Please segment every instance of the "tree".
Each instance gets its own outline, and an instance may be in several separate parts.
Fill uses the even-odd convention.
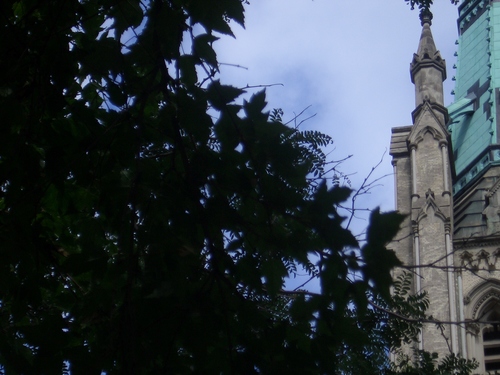
[[[230,22],[244,24],[244,0],[160,0],[56,0],[52,1],[6,0],[0,3],[0,111],[2,118],[0,141],[0,326],[0,363],[5,374],[107,374],[192,373],[215,374],[289,373],[312,374],[350,371],[342,353],[364,353],[374,338],[370,326],[384,327],[384,320],[369,302],[376,298],[390,305],[390,271],[399,261],[385,246],[398,231],[401,220],[398,214],[373,212],[363,246],[344,226],[337,206],[349,197],[350,189],[327,182],[328,162],[322,150],[332,139],[318,132],[306,132],[283,125],[278,111],[269,116],[263,90],[240,102],[244,90],[222,84],[217,78],[218,64],[213,45],[219,35],[232,35]],[[321,292],[284,291],[286,278],[302,270],[320,280]],[[383,370],[375,360],[369,366]]]

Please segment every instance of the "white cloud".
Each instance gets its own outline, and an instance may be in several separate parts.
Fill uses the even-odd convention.
[[[411,113],[414,108],[414,88],[409,76],[409,64],[418,45],[421,28],[417,10],[412,12],[403,0],[361,0],[355,1],[333,0],[253,0],[246,10],[246,30],[235,25],[236,39],[225,38],[215,46],[220,62],[246,66],[248,70],[227,66],[221,68],[221,80],[239,86],[279,83],[284,85],[267,88],[270,108],[282,107],[288,117],[311,104],[308,114],[318,113],[303,126],[329,133],[337,141],[334,157],[340,158],[350,154],[355,155],[343,168],[344,172],[358,172],[353,178],[355,188],[389,147],[391,127],[411,124]],[[444,0],[437,0],[434,6],[433,34],[438,48],[447,62],[448,80],[445,84],[446,105],[452,101],[451,94],[455,45],[457,8]],[[381,205],[385,210],[393,207],[393,181],[390,177],[384,180],[384,188],[376,190],[371,196],[368,204],[372,206]],[[379,175],[392,173],[390,158],[387,154]]]

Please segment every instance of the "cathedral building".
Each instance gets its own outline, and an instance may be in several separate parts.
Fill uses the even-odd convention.
[[[477,359],[480,365],[475,374],[500,373],[500,0],[464,0],[459,7],[458,29],[459,33],[454,96],[454,102],[446,109],[443,98],[443,83],[447,75],[446,65],[435,45],[431,30],[432,14],[421,15],[422,31],[418,48],[410,65],[410,77],[415,86],[415,108],[412,114],[413,125],[393,128],[390,148],[395,178],[396,210],[408,216],[392,247],[402,262],[414,271],[413,291],[427,291],[430,302],[429,314],[443,323],[441,330],[433,324],[424,325],[417,348],[444,354],[452,352],[463,357]]]

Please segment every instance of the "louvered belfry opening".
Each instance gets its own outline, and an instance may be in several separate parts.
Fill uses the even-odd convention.
[[[487,321],[492,322],[492,323],[485,327],[482,332],[483,338],[484,359],[485,363],[485,371],[491,371],[500,370],[500,313],[497,311],[493,311],[492,313],[488,314]]]

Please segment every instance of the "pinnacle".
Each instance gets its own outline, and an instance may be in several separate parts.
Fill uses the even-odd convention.
[[[420,17],[422,26],[422,30],[417,52],[414,54],[413,59],[410,65],[410,73],[412,82],[415,84],[416,92],[416,107],[420,106],[426,101],[442,106],[443,104],[443,82],[446,77],[446,67],[445,63],[436,47],[431,30],[432,13],[427,8],[421,12]]]
[[[433,58],[435,53],[437,52],[437,48],[436,48],[430,26],[431,22],[432,15],[429,11],[430,17],[422,16],[422,32],[419,45],[417,54],[422,58]]]

